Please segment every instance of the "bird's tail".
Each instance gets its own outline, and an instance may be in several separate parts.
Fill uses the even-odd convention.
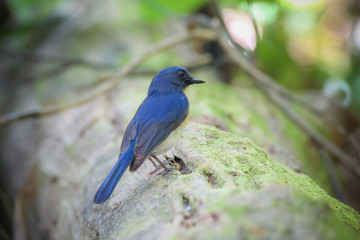
[[[132,143],[127,150],[119,156],[119,158],[114,166],[96,193],[93,200],[94,203],[103,203],[109,198],[120,179],[130,164],[134,157],[133,149],[134,147]]]

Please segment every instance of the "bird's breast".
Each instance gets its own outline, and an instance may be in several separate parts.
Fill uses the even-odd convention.
[[[179,126],[179,127],[172,131],[168,137],[160,144],[156,147],[152,153],[155,155],[159,155],[164,153],[166,152],[176,145],[179,140],[180,140],[184,130],[188,121],[188,116]]]

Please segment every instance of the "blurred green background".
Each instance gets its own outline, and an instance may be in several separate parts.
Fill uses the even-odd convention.
[[[117,0],[0,0],[0,114],[4,115],[15,111],[36,109],[40,106],[49,106],[68,103],[77,96],[100,84],[114,71],[120,69],[134,57],[141,54],[154,44],[179,32],[183,32],[192,28],[192,17],[206,15],[209,22],[216,25],[216,17],[211,10],[214,1],[196,0],[167,1],[163,0],[139,0],[135,1]],[[228,31],[237,44],[242,47],[247,60],[277,82],[319,109],[323,107],[321,114],[326,113],[350,135],[357,131],[356,146],[360,146],[360,132],[359,128],[360,106],[360,0],[309,0],[247,1],[224,0],[216,2]],[[193,41],[191,47],[179,46],[159,53],[142,63],[136,73],[149,79],[162,68],[175,65],[188,67],[195,72],[194,76],[208,80],[207,75],[214,72],[196,70],[210,68],[217,74],[210,81],[219,81],[234,87],[253,86],[246,73],[230,60],[216,44]],[[321,160],[311,158],[314,150],[307,149],[310,137],[301,139],[309,166],[314,165],[307,173],[328,192],[332,191]],[[327,125],[320,121],[313,121],[313,117],[300,106],[292,104],[299,113],[335,144],[344,146],[343,151],[355,155],[354,151],[346,149],[346,140],[340,137]],[[354,181],[342,181],[343,187],[351,191],[358,179]],[[359,209],[358,192],[351,197],[353,207]],[[202,61],[204,54],[212,55],[211,60]],[[4,228],[9,229],[11,224],[5,221]],[[345,177],[337,170],[341,182]],[[2,194],[3,182],[0,186],[0,198]],[[237,116],[224,116],[229,118]]]
[[[359,70],[360,38],[359,5],[358,1],[285,0],[277,1],[235,1],[227,0],[219,2],[228,27],[240,44],[247,48],[261,69],[274,78],[281,84],[293,90],[322,90],[328,95],[340,95],[342,104],[350,107],[358,118],[360,114],[360,75]],[[147,39],[152,41],[160,39],[169,33],[163,28],[169,28],[173,24],[169,20],[178,20],[200,11],[208,2],[204,0],[198,1],[187,0],[179,1],[145,0],[135,1],[76,1],[56,0],[52,1],[38,0],[13,0],[9,1],[1,1],[2,8],[0,41],[2,50],[28,50],[41,45],[51,40],[49,31],[58,31],[52,35],[61,44],[68,39],[67,35],[86,34],[86,44],[70,49],[62,49],[67,57],[91,56],[100,61],[116,65],[125,63],[133,53],[132,48],[123,43],[132,38],[145,38],[133,44],[143,44]],[[155,68],[164,62],[171,61],[177,64],[177,59],[168,59],[164,57],[148,62],[148,66]],[[103,23],[109,27],[100,35],[92,35],[93,29],[97,27],[101,28]],[[260,39],[256,39],[250,16],[258,23]],[[106,54],[104,47],[97,44],[99,38],[105,39],[108,49]],[[2,59],[2,68],[10,64],[8,59]],[[110,29],[118,32],[109,32]]]

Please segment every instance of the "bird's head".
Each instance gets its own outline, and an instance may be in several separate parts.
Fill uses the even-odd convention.
[[[194,84],[205,83],[205,81],[193,78],[190,74],[185,68],[179,67],[169,67],[160,71],[153,79],[150,85],[149,89],[148,94],[163,93],[168,93],[182,91],[186,89],[189,85]]]

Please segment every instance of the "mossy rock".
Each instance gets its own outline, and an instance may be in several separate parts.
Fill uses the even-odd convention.
[[[110,239],[356,239],[360,238],[360,215],[350,207],[343,204],[330,196],[307,176],[271,160],[266,153],[249,139],[208,126],[192,123],[187,128],[182,139],[173,151],[179,163],[184,163],[188,169],[185,175],[176,170],[156,176],[147,175],[152,169],[152,165],[147,163],[140,170],[140,175],[125,173],[110,200],[101,205],[95,205],[90,201],[93,190],[90,186],[86,192],[87,198],[82,216],[85,222],[84,234],[89,238]],[[98,168],[94,171],[95,176],[104,175],[104,169]],[[99,185],[101,178],[89,182],[89,186]]]

